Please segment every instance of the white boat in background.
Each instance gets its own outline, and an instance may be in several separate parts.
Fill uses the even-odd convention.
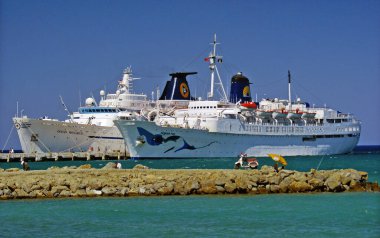
[[[127,150],[124,144],[123,139],[119,131],[114,125],[113,121],[119,115],[124,115],[124,118],[137,115],[142,108],[147,108],[152,107],[151,103],[147,100],[147,96],[143,94],[135,94],[131,92],[132,82],[135,78],[132,77],[132,71],[129,66],[124,70],[122,80],[119,81],[116,92],[107,94],[101,89],[100,94],[101,98],[98,105],[93,98],[87,98],[84,107],[80,107],[78,112],[70,113],[68,119],[64,121],[60,121],[56,119],[50,119],[46,117],[37,119],[29,118],[26,116],[12,118],[17,131],[22,149],[25,153],[44,152],[78,152],[92,150],[102,152],[115,152],[126,153]]]
[[[131,92],[133,78],[131,69],[129,66],[124,72],[122,80],[119,81],[117,89],[115,93],[105,95],[104,90],[100,91],[101,99],[97,105],[93,98],[87,98],[85,106],[79,108],[78,112],[69,113],[69,119],[62,121],[45,117],[37,119],[29,118],[26,116],[13,118],[14,125],[17,129],[18,134],[22,148],[25,153],[44,152],[79,152],[83,151],[116,152],[124,153],[128,154],[128,150],[119,131],[114,125],[114,120],[118,118],[128,119],[133,118],[141,120],[148,120],[155,117],[160,114],[170,114],[173,109],[187,108],[188,104],[191,99],[190,92],[186,76],[196,73],[183,73],[179,72],[170,74],[171,79],[167,81],[163,92],[157,101],[148,101],[146,94],[135,94]]]
[[[241,153],[245,153],[249,156],[265,156],[269,153],[280,154],[284,156],[342,154],[351,152],[360,140],[361,124],[356,118],[349,114],[344,114],[329,108],[310,108],[309,103],[303,103],[299,100],[293,103],[291,99],[290,89],[291,81],[289,72],[289,100],[269,99],[264,99],[255,105],[259,105],[256,109],[247,107],[247,103],[252,101],[250,95],[249,80],[240,73],[232,77],[230,98],[228,102],[225,97],[220,101],[214,100],[213,96],[214,78],[214,72],[217,71],[216,64],[221,57],[216,55],[216,37],[214,38],[213,51],[208,58],[211,71],[211,88],[208,101],[190,101],[187,108],[175,109],[169,114],[156,114],[154,121],[127,120],[120,118],[114,122],[123,136],[132,158],[143,158],[147,159],[160,158],[208,158],[235,157]],[[273,115],[275,111],[284,113],[284,115]]]

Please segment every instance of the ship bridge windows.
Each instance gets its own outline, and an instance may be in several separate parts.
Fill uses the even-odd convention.
[[[236,119],[237,118],[235,114],[224,114],[224,116],[223,114],[224,118],[231,119]]]
[[[345,119],[327,119],[325,120],[329,123],[339,123],[346,122],[349,120]]]
[[[104,113],[108,112],[110,113],[114,113],[118,112],[118,109],[114,108],[81,108],[80,111],[80,113]]]

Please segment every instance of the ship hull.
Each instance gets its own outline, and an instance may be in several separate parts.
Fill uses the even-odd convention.
[[[280,154],[284,156],[294,156],[342,154],[351,152],[357,144],[359,139],[359,134],[351,134],[335,136],[311,135],[303,134],[296,135],[282,134],[254,134],[240,133],[236,134],[232,133],[212,132],[201,130],[159,126],[152,122],[140,121],[127,121],[119,120],[114,122],[121,132],[132,158],[211,158],[235,157],[242,152],[250,156],[265,157],[269,153],[273,153]]]
[[[127,153],[122,137],[118,129],[114,126],[110,127],[106,126],[99,126],[49,120],[45,120],[26,118],[12,118],[17,131],[22,149],[24,153],[45,152],[78,152],[85,151],[116,152]]]

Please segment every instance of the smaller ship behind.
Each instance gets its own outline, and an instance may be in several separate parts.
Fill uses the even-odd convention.
[[[148,101],[146,94],[135,94],[131,92],[133,77],[131,68],[129,67],[124,70],[122,80],[119,81],[116,92],[107,94],[101,89],[100,94],[101,98],[98,105],[93,97],[87,98],[84,107],[80,107],[77,112],[69,113],[68,117],[65,121],[61,121],[45,117],[37,119],[29,118],[26,116],[12,118],[18,133],[22,149],[25,153],[46,152],[71,152],[96,151],[104,153],[117,152],[128,154],[128,150],[119,131],[114,124],[114,120],[118,118],[129,119],[134,118],[140,120],[153,120],[157,115],[171,113],[173,109],[186,108],[191,99],[189,85],[185,76],[195,74],[194,72],[187,73],[179,72],[170,74],[171,78],[167,82],[163,92],[157,101]]]
[[[29,118],[26,116],[13,118],[13,122],[17,130],[22,149],[25,153],[44,152],[78,152],[92,150],[104,152],[116,152],[127,153],[121,134],[114,125],[113,120],[117,119],[117,115],[124,115],[124,118],[134,116],[139,113],[142,108],[148,108],[152,107],[151,102],[147,101],[147,96],[143,94],[135,94],[131,92],[132,82],[133,80],[131,67],[127,67],[123,73],[123,77],[118,83],[116,92],[107,94],[101,89],[100,94],[101,98],[98,105],[93,97],[87,98],[84,107],[80,107],[77,112],[69,113],[68,117],[65,121],[61,121],[44,117],[37,119]]]

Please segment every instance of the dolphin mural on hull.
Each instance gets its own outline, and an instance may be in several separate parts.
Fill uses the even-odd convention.
[[[173,152],[177,152],[183,150],[195,150],[207,147],[218,141],[213,141],[203,146],[197,147],[194,146],[189,144],[185,139],[181,137],[176,135],[172,135],[165,138],[160,134],[154,134],[141,127],[137,127],[138,132],[140,136],[144,136],[147,143],[148,144],[152,146],[158,146],[164,143],[166,143],[170,141],[177,142],[177,140],[181,138],[183,141],[183,145],[179,148]],[[163,152],[166,153],[175,149],[175,146],[174,146]]]

